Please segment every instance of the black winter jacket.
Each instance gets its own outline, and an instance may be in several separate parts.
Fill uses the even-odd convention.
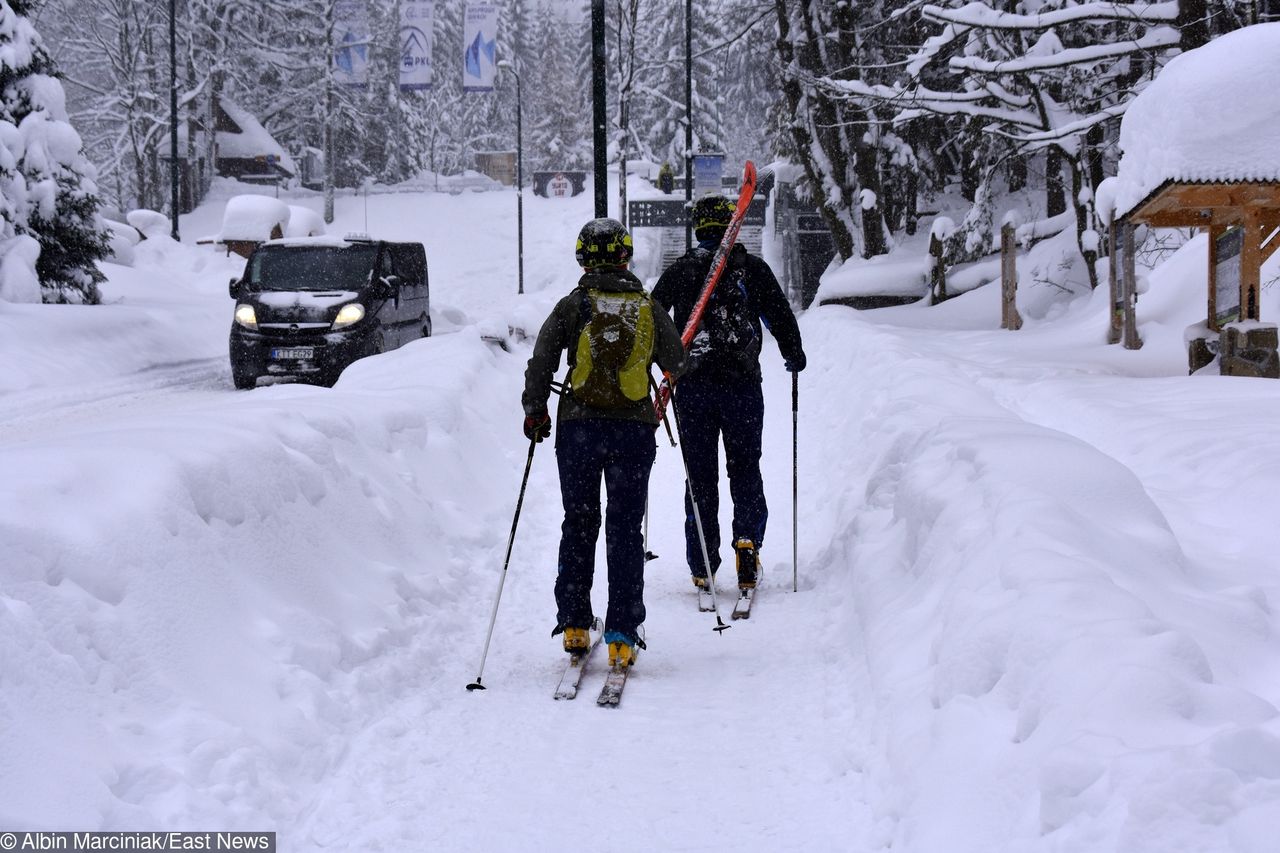
[[[802,355],[802,344],[798,325],[790,306],[769,266],[763,259],[749,253],[739,243],[731,252],[728,264],[707,307],[707,315],[729,305],[745,303],[745,320],[751,329],[744,334],[730,335],[730,340],[710,334],[706,327],[713,322],[704,313],[704,321],[690,348],[686,375],[726,381],[745,380],[760,381],[761,319],[774,336],[784,358],[793,359]],[[683,330],[704,285],[714,252],[702,247],[696,247],[675,262],[663,273],[653,291],[652,296],[664,309],[672,310],[677,327]],[[730,288],[738,289],[736,294],[721,293]]]

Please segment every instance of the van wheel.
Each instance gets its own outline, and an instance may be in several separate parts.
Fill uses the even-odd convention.
[[[233,383],[235,388],[239,390],[249,390],[256,387],[258,377],[254,374],[242,372],[237,370],[233,366],[232,373]]]

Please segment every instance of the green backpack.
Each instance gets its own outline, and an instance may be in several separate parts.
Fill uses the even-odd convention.
[[[574,366],[570,376],[573,398],[587,406],[606,409],[626,408],[648,397],[649,370],[654,344],[653,304],[644,292],[612,292],[590,289],[584,295],[584,309],[591,316],[579,335]]]

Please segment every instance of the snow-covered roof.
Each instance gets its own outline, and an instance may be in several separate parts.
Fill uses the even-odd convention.
[[[265,241],[273,237],[277,228],[281,237],[287,232],[291,216],[290,206],[276,198],[254,195],[238,195],[227,200],[219,241]]]
[[[322,215],[311,208],[295,205],[289,205],[290,215],[288,226],[285,230],[284,236],[301,238],[318,236],[326,234],[326,227]]]
[[[297,167],[290,156],[252,114],[226,98],[220,98],[218,104],[225,114],[241,129],[240,133],[217,131],[216,138],[219,158],[252,159],[260,157],[274,157],[277,164],[291,174],[297,174]]]
[[[1129,106],[1121,123],[1120,146],[1123,153],[1114,187],[1116,216],[1124,215],[1166,182],[1213,182],[1280,181],[1280,23],[1264,23],[1234,31],[1173,59]]]

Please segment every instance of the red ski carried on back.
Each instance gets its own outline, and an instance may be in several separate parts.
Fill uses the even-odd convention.
[[[691,312],[681,336],[682,344],[687,351],[697,333],[707,305],[728,263],[729,256],[755,192],[757,175],[753,162],[749,160],[745,163],[742,184],[733,216],[713,257],[702,291]],[[665,410],[671,395],[671,376],[665,372],[655,399],[655,410],[660,421],[665,417]]]

